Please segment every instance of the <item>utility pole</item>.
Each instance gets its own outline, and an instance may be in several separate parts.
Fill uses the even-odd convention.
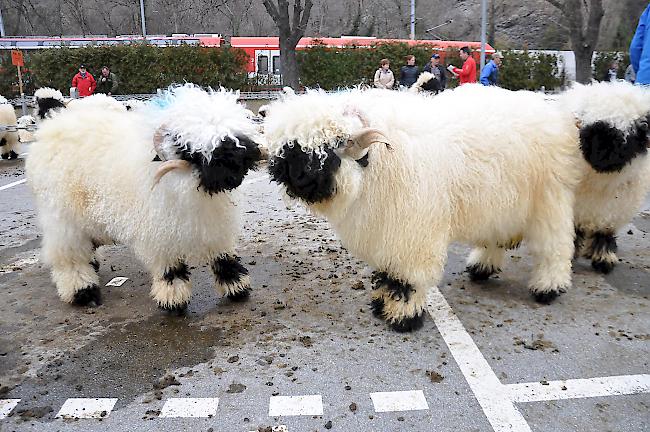
[[[141,17],[142,31],[143,37],[146,37],[147,35],[146,28],[145,11],[144,4],[144,0],[140,0],[140,9]]]
[[[486,50],[487,28],[487,0],[482,0],[482,7],[481,30],[481,42],[480,65],[480,70],[482,70],[485,65],[486,61]]]
[[[0,37],[5,37],[5,33],[4,24],[2,16],[2,9],[0,6]]]
[[[415,39],[415,0],[411,0],[410,17],[410,39],[413,40]]]

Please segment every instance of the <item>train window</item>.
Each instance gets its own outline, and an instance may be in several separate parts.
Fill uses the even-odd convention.
[[[273,56],[273,73],[277,75],[281,74],[281,70],[280,57],[278,56]]]
[[[257,69],[258,74],[268,74],[269,70],[268,57],[264,55],[260,55],[258,58],[258,62]]]

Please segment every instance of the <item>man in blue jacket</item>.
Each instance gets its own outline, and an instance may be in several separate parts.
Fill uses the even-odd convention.
[[[645,10],[641,16],[639,22],[636,32],[630,46],[630,57],[631,63],[636,74],[636,84],[645,85],[650,85],[650,4]]]
[[[489,86],[494,86],[498,85],[499,73],[499,68],[502,63],[502,55],[499,53],[494,53],[492,56],[492,60],[485,66],[481,72],[480,81],[482,85]]]

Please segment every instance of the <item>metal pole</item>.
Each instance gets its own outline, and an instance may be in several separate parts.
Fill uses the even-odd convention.
[[[5,37],[5,33],[4,24],[2,16],[2,9],[0,6],[0,37]]]
[[[487,29],[487,0],[482,0],[482,8],[481,31],[481,42],[480,65],[481,71],[485,65],[486,61],[486,51]]]
[[[19,84],[19,88],[21,100],[21,108],[22,114],[23,116],[27,115],[27,110],[25,98],[24,94],[22,77],[21,68],[20,66],[17,66],[18,72]]]
[[[143,37],[147,37],[146,26],[145,13],[144,0],[140,0],[140,9],[141,17],[142,31]]]
[[[410,39],[413,40],[415,39],[415,0],[411,0],[410,19]]]

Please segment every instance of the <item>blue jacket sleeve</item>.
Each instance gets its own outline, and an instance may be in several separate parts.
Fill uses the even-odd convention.
[[[644,45],[645,34],[647,29],[650,10],[650,4],[645,10],[641,16],[639,22],[636,32],[632,40],[629,51],[630,51],[630,60],[633,67],[636,72],[640,71],[639,70],[639,66]]]
[[[485,65],[482,71],[480,77],[480,83],[486,86],[493,85],[490,81],[490,77],[492,73],[493,66],[492,62],[489,62],[489,63]]]

